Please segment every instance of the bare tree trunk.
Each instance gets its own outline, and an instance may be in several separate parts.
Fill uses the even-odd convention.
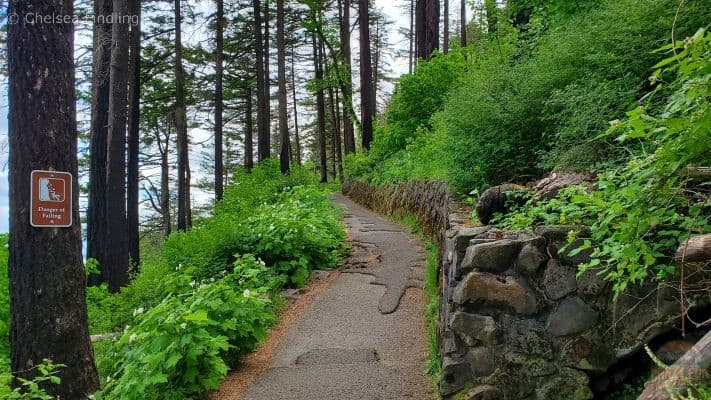
[[[289,169],[289,151],[290,143],[288,127],[286,75],[286,45],[284,36],[285,27],[284,4],[284,0],[277,0],[277,34],[278,82],[279,129],[281,145],[280,158],[280,168],[282,173],[288,173]]]
[[[410,0],[410,19],[409,42],[409,74],[412,74],[414,69],[414,63],[415,41],[415,29],[414,25],[415,17],[415,4],[416,0]]]
[[[443,0],[444,4],[444,11],[443,42],[443,54],[447,54],[449,50],[449,0]]]
[[[262,21],[261,0],[253,0],[255,46],[255,71],[257,78],[257,132],[258,162],[270,157],[270,142],[269,113],[268,84],[265,79],[266,75],[265,55],[266,51],[262,35]]]
[[[216,39],[215,68],[216,78],[214,99],[215,105],[215,114],[214,139],[215,143],[214,156],[214,171],[215,201],[223,199],[224,185],[223,141],[223,68],[224,46],[224,0],[216,0],[217,11],[216,16]]]
[[[487,21],[487,25],[488,33],[492,33],[496,32],[498,20],[497,22],[497,6],[495,0],[485,0],[485,12]]]
[[[111,25],[105,22],[112,11],[112,0],[94,0],[94,13],[97,18],[97,22],[94,26],[94,43],[93,62],[90,159],[89,186],[87,217],[87,257],[95,259],[102,263],[105,258],[108,246],[106,224],[106,158],[108,131],[108,115],[111,48]],[[89,279],[90,283],[98,285],[101,281],[101,277],[93,274]]]
[[[295,159],[298,165],[302,165],[302,160],[300,139],[299,132],[298,116],[297,99],[296,93],[295,70],[295,51],[294,46],[292,43],[291,70],[291,83],[292,87],[293,109],[294,118],[295,138],[295,144],[296,150]]]
[[[342,85],[346,99],[352,99],[352,76],[351,78],[352,62],[351,49],[350,14],[351,0],[339,0],[338,4],[340,13],[339,26],[340,30],[341,54],[343,58],[344,68],[346,70],[345,77],[346,82]],[[355,136],[353,122],[353,116],[350,115],[350,107],[344,107],[344,112],[346,116],[344,119],[344,144],[346,154],[355,153],[356,149],[355,142]]]
[[[37,367],[45,358],[66,366],[59,371],[61,385],[43,384],[53,398],[72,399],[87,399],[100,385],[94,362],[88,327],[85,288],[86,282],[82,261],[76,126],[73,24],[27,24],[20,18],[19,23],[7,25],[8,38],[9,104],[9,143],[10,229],[8,270],[11,318],[10,323],[11,368],[18,378],[31,379],[39,374]],[[31,171],[37,169],[69,172],[75,178],[64,194],[71,197],[73,224],[66,228],[34,228],[30,224]],[[8,15],[73,15],[73,0],[10,0]]]
[[[113,23],[112,28],[112,44],[110,82],[108,140],[107,161],[107,221],[108,239],[107,258],[101,262],[101,271],[103,280],[108,283],[110,292],[116,292],[128,283],[129,278],[128,269],[128,231],[126,215],[126,138],[128,79],[128,23]],[[128,0],[113,0],[113,14],[119,17],[128,15]]]
[[[128,250],[130,262],[137,267],[140,263],[139,212],[139,153],[140,119],[140,88],[141,82],[140,78],[141,32],[141,7],[140,0],[130,0],[130,14],[136,18],[138,22],[132,25],[130,33],[129,82],[129,114],[128,118],[127,197]]]
[[[429,60],[432,54],[439,46],[439,0],[417,0],[417,24],[416,28],[417,34],[417,57],[425,60]]]
[[[189,161],[186,111],[184,85],[184,71],[182,61],[182,33],[181,25],[182,21],[181,4],[181,0],[175,0],[174,6],[175,24],[175,64],[174,69],[176,89],[175,116],[175,122],[177,139],[178,163],[178,205],[177,230],[186,230],[190,227],[188,214],[190,208],[189,185]]]
[[[317,100],[317,122],[319,149],[320,181],[325,184],[328,180],[327,173],[325,121],[325,103],[323,90],[321,87],[323,79],[323,74],[322,63],[323,55],[320,49],[320,44],[317,45],[317,37],[314,33],[312,37],[313,47],[313,52],[315,72],[315,79],[318,83],[319,87],[316,94]]]
[[[159,133],[156,134],[161,158],[161,192],[160,203],[162,219],[162,231],[165,238],[169,236],[172,230],[171,214],[170,209],[170,190],[169,175],[170,171],[169,160],[170,136],[170,124],[166,123],[166,129],[165,142],[161,146],[161,138]]]
[[[341,138],[341,119],[340,117],[341,113],[339,99],[339,93],[337,89],[335,91],[335,104],[336,110],[335,114],[336,128],[334,132],[334,136],[335,158],[337,166],[338,178],[341,182],[344,180],[343,171],[343,158]]]
[[[466,6],[466,0],[461,0],[460,9],[460,39],[461,47],[463,48],[467,46],[467,29]]]
[[[244,166],[247,171],[251,171],[253,167],[253,114],[252,105],[253,99],[251,86],[248,86],[246,96],[245,123],[244,148]]]
[[[362,145],[365,150],[369,150],[371,142],[373,138],[373,121],[375,105],[374,105],[372,76],[373,68],[372,69],[370,42],[369,21],[369,0],[359,0],[360,56],[360,72],[361,94],[361,115],[362,137]]]

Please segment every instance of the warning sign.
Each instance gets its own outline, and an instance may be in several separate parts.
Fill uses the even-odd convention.
[[[34,170],[31,174],[31,205],[30,222],[33,227],[70,227],[72,224],[72,174],[63,172]]]

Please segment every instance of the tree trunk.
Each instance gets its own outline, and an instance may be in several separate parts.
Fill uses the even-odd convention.
[[[251,86],[248,86],[246,96],[245,124],[244,147],[244,164],[245,168],[248,172],[252,170],[253,166],[253,114],[252,105],[253,99]]]
[[[9,143],[10,229],[8,270],[11,318],[10,325],[11,368],[19,378],[30,379],[38,375],[37,365],[45,358],[67,366],[60,370],[61,385],[43,384],[53,397],[65,399],[85,399],[99,387],[99,380],[93,360],[93,353],[89,336],[85,295],[86,280],[82,263],[82,242],[79,197],[75,95],[73,24],[25,24],[20,17],[19,24],[8,24],[9,118]],[[35,228],[30,225],[30,211],[31,171],[36,169],[61,171],[71,173],[74,178],[66,193],[72,200],[73,225],[67,228]],[[73,2],[65,0],[10,0],[8,15],[73,15]]]
[[[170,136],[170,124],[167,124],[166,131],[165,142],[164,146],[161,146],[160,141],[160,136],[157,135],[159,150],[161,154],[161,194],[160,203],[162,219],[162,229],[163,235],[166,239],[170,235],[172,228],[170,205],[170,190],[169,175],[170,171],[169,160]]]
[[[277,0],[277,29],[278,75],[278,95],[279,117],[279,129],[281,145],[280,158],[280,168],[282,173],[288,173],[289,169],[289,151],[290,143],[288,127],[286,73],[286,45],[284,36],[285,27],[284,4],[284,0]]]
[[[316,104],[317,110],[317,122],[319,149],[320,183],[327,183],[327,173],[325,121],[325,104],[323,89],[322,90],[323,79],[322,58],[323,56],[320,50],[320,45],[317,44],[317,36],[313,35],[312,39],[313,43],[313,53],[315,72],[315,79],[319,87],[318,87],[316,95],[317,100]]]
[[[410,0],[410,19],[409,42],[409,74],[412,74],[414,69],[415,35],[414,23],[415,19],[415,4],[416,0]]]
[[[496,32],[497,28],[497,13],[498,9],[495,0],[485,0],[485,10],[487,22],[487,29],[489,34]]]
[[[255,47],[255,69],[257,85],[257,132],[258,162],[270,157],[270,140],[269,119],[268,112],[269,104],[267,92],[267,85],[265,81],[265,55],[264,42],[262,38],[262,21],[261,0],[253,0]]]
[[[351,49],[350,14],[351,0],[339,0],[339,10],[341,10],[339,29],[340,27],[340,48],[345,70],[345,81],[343,87],[345,100],[352,99],[352,79],[351,75],[352,65]],[[344,106],[344,112],[346,116],[343,123],[344,129],[344,145],[346,154],[352,154],[356,151],[353,121],[354,116],[350,115],[350,107]]]
[[[90,161],[88,207],[87,212],[87,257],[97,259],[101,264],[106,258],[106,253],[108,246],[106,225],[106,159],[108,128],[109,82],[111,53],[111,25],[105,22],[112,11],[112,0],[94,0],[94,13],[97,18],[97,22],[94,26],[94,42],[92,88]],[[98,275],[92,275],[89,280],[91,284],[99,285],[102,278]]]
[[[461,0],[460,9],[460,43],[462,48],[467,47],[467,31],[466,4],[466,0]]]
[[[215,105],[215,114],[214,139],[215,143],[214,156],[214,174],[215,200],[218,201],[223,198],[224,184],[223,145],[223,73],[224,39],[224,0],[216,0],[217,11],[216,18],[216,40],[215,67],[216,79],[214,99]]]
[[[299,167],[302,163],[302,160],[300,139],[299,132],[298,116],[297,99],[296,93],[295,70],[295,51],[294,46],[292,43],[291,66],[291,83],[292,87],[293,109],[294,117],[295,139],[296,155],[295,159]]]
[[[181,25],[182,21],[181,4],[181,0],[175,0],[174,6],[175,24],[175,62],[174,69],[176,90],[175,113],[175,121],[177,141],[178,162],[178,175],[177,179],[178,193],[178,206],[177,229],[182,231],[189,229],[188,216],[190,205],[189,192],[188,188],[189,184],[189,160],[188,147],[187,124],[184,85],[184,73],[182,61],[182,42]]]
[[[669,400],[672,398],[669,393],[670,392],[676,395],[684,393],[684,389],[708,380],[711,367],[711,330],[703,337],[688,351],[677,361],[671,366],[665,369],[653,379],[646,383],[643,392],[636,400]]]
[[[128,249],[130,262],[137,267],[140,263],[139,212],[139,153],[140,119],[140,77],[141,31],[141,7],[140,0],[130,0],[130,14],[136,17],[138,22],[131,26],[130,36],[129,83],[129,114],[128,118],[127,197]]]
[[[417,19],[416,23],[417,39],[417,57],[424,60],[429,60],[432,54],[439,46],[439,0],[417,0]]]
[[[443,53],[447,55],[449,48],[449,0],[443,0],[444,4],[444,17],[443,22],[444,20],[443,33]]]
[[[341,136],[341,126],[339,94],[338,90],[336,88],[335,93],[335,114],[336,128],[334,132],[335,161],[337,165],[337,169],[338,177],[339,181],[343,182],[344,178],[343,173],[343,159]]]
[[[369,4],[368,0],[359,0],[360,56],[360,72],[361,94],[361,115],[362,137],[362,145],[365,150],[369,150],[373,135],[374,100],[373,95],[372,68],[370,42],[369,22]]]
[[[113,23],[112,28],[112,44],[110,82],[108,140],[107,161],[107,195],[106,199],[107,207],[107,235],[108,241],[107,256],[100,265],[103,280],[108,283],[109,289],[113,294],[129,282],[128,265],[128,229],[126,215],[126,138],[127,116],[128,74],[128,23]],[[128,14],[128,0],[113,0],[113,13],[120,18]]]

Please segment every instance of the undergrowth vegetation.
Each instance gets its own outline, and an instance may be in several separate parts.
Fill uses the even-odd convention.
[[[635,108],[639,97],[655,89],[647,79],[650,68],[664,56],[652,51],[668,42],[673,25],[677,38],[688,36],[709,22],[705,17],[711,5],[709,1],[689,2],[645,0],[608,0],[599,2],[577,2],[575,7],[565,6],[566,2],[510,2],[500,12],[495,31],[487,31],[486,24],[470,26],[476,41],[474,45],[434,56],[432,60],[419,65],[414,74],[401,79],[378,127],[370,155],[349,157],[347,173],[377,183],[389,183],[424,177],[446,179],[462,194],[507,181],[525,181],[553,168],[600,170],[617,164],[631,153],[643,151],[635,142],[621,144],[610,137],[596,138],[608,128],[608,122]],[[659,91],[650,108],[655,109],[670,92]]]
[[[587,224],[592,234],[571,252],[593,249],[591,262],[581,265],[581,271],[596,269],[615,284],[614,289],[618,294],[630,284],[638,283],[652,276],[662,279],[674,272],[672,257],[679,243],[691,235],[711,232],[711,199],[708,188],[694,175],[694,167],[711,165],[711,113],[708,108],[711,97],[709,66],[711,62],[711,35],[701,28],[692,38],[660,48],[671,55],[658,63],[650,81],[656,85],[655,90],[641,100],[639,106],[628,112],[625,119],[612,122],[611,128],[599,137],[615,137],[620,144],[635,141],[644,151],[634,155],[624,165],[601,174],[594,191],[582,186],[565,189],[558,198],[545,201],[533,198],[525,206],[502,218],[499,224],[508,228],[524,228],[539,224]],[[655,104],[660,92],[672,90],[661,107]]]
[[[335,267],[344,251],[343,242],[345,235],[339,213],[326,198],[328,188],[319,186],[310,171],[296,168],[287,176],[281,175],[277,161],[267,160],[248,173],[238,172],[237,183],[226,190],[224,200],[216,206],[211,216],[203,219],[189,232],[174,232],[165,242],[149,236],[143,242],[143,263],[129,285],[116,294],[109,294],[106,285],[87,288],[87,302],[91,334],[118,333],[116,340],[101,340],[94,343],[95,357],[102,381],[102,389],[95,395],[95,399],[159,399],[163,400],[195,398],[218,386],[228,369],[235,366],[241,356],[250,351],[264,338],[282,306],[281,292],[286,286],[297,287],[305,284],[312,270]],[[0,299],[0,397],[12,396],[9,390],[8,298]],[[7,235],[0,237],[0,296],[7,296]]]

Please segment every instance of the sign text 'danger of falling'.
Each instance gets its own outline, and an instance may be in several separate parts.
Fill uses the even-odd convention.
[[[31,203],[30,222],[33,227],[72,227],[72,174],[65,172],[34,170],[31,174]]]

